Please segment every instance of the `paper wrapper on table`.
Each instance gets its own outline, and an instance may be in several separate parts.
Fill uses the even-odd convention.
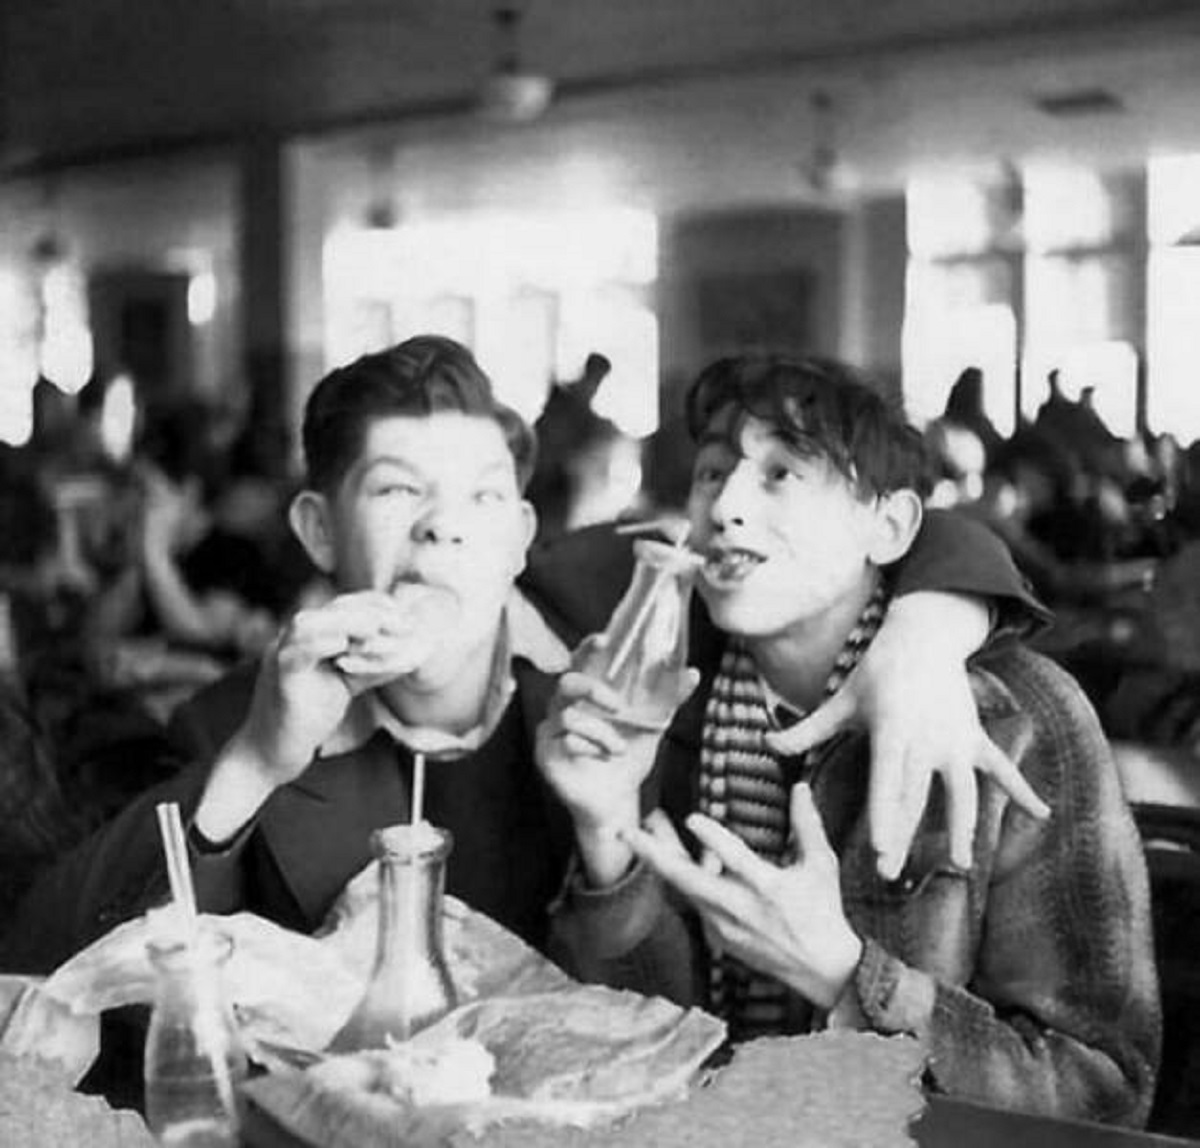
[[[322,931],[312,937],[288,930],[249,912],[201,919],[228,934],[234,945],[224,973],[225,987],[250,1053],[266,1065],[320,1053],[344,1024],[362,994],[375,954],[378,900],[374,867],[370,866],[347,885]],[[552,991],[572,983],[562,971],[504,928],[452,897],[444,898],[445,952],[460,1000],[466,1003],[483,995]],[[147,941],[172,924],[169,912],[157,910],[119,926],[65,963],[45,981],[42,991],[77,1015],[91,1015],[116,1006],[152,1002],[155,980],[146,949]]]
[[[549,991],[574,983],[559,968],[502,926],[453,897],[443,897],[444,948],[460,1002],[466,1002],[482,996],[511,995]],[[378,918],[378,882],[374,865],[370,865],[351,880],[337,900],[316,938],[327,945],[356,977],[361,987],[369,976],[374,963]]]
[[[57,1076],[69,1086],[79,1082],[93,1062],[99,1050],[99,1025],[97,1016],[76,1014],[55,997],[45,992],[40,978],[0,974],[0,1055],[33,1058],[43,1061],[46,1074]],[[0,1144],[12,1143],[0,1138]]]
[[[654,1055],[633,1058],[624,1104],[626,1118],[613,1123],[611,1112],[595,1115],[586,1128],[566,1123],[553,1103],[528,1099],[504,1105],[501,1097],[494,1098],[492,1110],[408,1109],[378,1092],[338,1092],[322,1084],[320,1070],[259,1078],[248,1086],[250,1129],[267,1120],[313,1148],[474,1148],[614,1148],[693,1148],[697,1144],[730,1148],[911,1148],[910,1126],[924,1108],[918,1080],[925,1058],[920,1044],[911,1038],[839,1031],[798,1037],[761,1039],[740,1047],[727,1067],[697,1078],[684,1097],[671,1100],[649,1095],[659,1062]],[[675,1061],[679,1076],[689,1076],[687,1055]],[[574,1086],[583,1097],[590,1086],[582,1079]],[[486,1137],[478,1140],[479,1123],[487,1123]],[[619,1004],[614,1021],[619,1024],[623,1013]]]
[[[155,1142],[140,1117],[133,1113],[112,1110],[102,1099],[74,1092],[57,1068],[44,1060],[0,1054],[0,1145],[8,1148],[154,1148]]]
[[[725,1039],[724,1023],[696,1009],[685,1010],[667,1001],[595,986],[578,985],[547,994],[486,998],[461,1007],[396,1050],[404,1056],[419,1048],[434,1050],[472,1042],[481,1047],[492,1060],[491,1094],[457,1103],[414,1104],[388,1085],[386,1052],[367,1052],[332,1058],[305,1071],[263,1077],[246,1085],[246,1095],[281,1125],[308,1142],[330,1148],[433,1148],[460,1132],[475,1134],[512,1120],[564,1128],[594,1128],[609,1124],[642,1108],[684,1096],[700,1068]]]

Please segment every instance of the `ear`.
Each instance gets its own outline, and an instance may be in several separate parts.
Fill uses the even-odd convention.
[[[332,575],[335,563],[335,550],[330,520],[331,513],[326,496],[306,488],[293,498],[288,511],[288,520],[293,532],[301,543],[316,567],[324,574]]]
[[[869,559],[875,566],[885,566],[901,558],[910,548],[919,530],[923,516],[923,506],[919,495],[911,489],[903,488],[882,496],[877,503],[874,514],[873,534],[868,552]]]
[[[538,526],[537,513],[532,503],[524,499],[520,502],[520,520],[521,524],[519,544],[519,550],[514,550],[512,575],[515,579],[525,568],[528,552],[536,535]]]

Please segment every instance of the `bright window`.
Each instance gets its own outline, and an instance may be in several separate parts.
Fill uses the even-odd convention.
[[[920,425],[941,415],[951,387],[964,368],[978,366],[984,374],[984,407],[989,418],[1002,434],[1010,433],[1014,425],[1017,352],[1016,321],[1009,301],[1012,291],[1010,264],[1000,259],[974,258],[967,260],[929,263],[912,260],[908,271],[907,308],[902,341],[903,386],[908,417]]]
[[[1200,438],[1200,387],[1196,370],[1200,357],[1200,154],[1157,158],[1148,167],[1147,197],[1151,248],[1147,279],[1147,350],[1149,386],[1147,420],[1154,430],[1171,432],[1185,444]]]
[[[12,445],[21,445],[28,441],[33,429],[32,390],[39,376],[38,311],[36,295],[30,282],[15,271],[0,267],[0,441]]]
[[[908,218],[908,244],[913,255],[924,258],[982,252],[990,246],[995,228],[986,186],[966,176],[939,176],[912,180],[907,191]]]
[[[1152,244],[1176,244],[1182,242],[1196,243],[1200,238],[1200,154],[1154,158],[1150,161],[1147,171],[1147,189],[1149,234]]]
[[[1160,432],[1169,431],[1185,444],[1200,438],[1200,247],[1158,247],[1151,251],[1148,279],[1148,372],[1154,384],[1149,388],[1147,419],[1150,426]]]
[[[1076,257],[1062,256],[1031,257],[1026,263],[1026,323],[1024,365],[1023,413],[1032,419],[1047,393],[1044,381],[1050,369],[1060,369],[1064,384],[1069,373],[1079,378],[1077,388],[1094,385],[1098,404],[1116,421],[1108,423],[1112,432],[1125,436],[1135,433],[1137,358],[1130,341],[1137,333],[1128,329],[1130,318],[1137,310],[1129,305],[1135,278],[1129,256],[1117,251]]]
[[[658,336],[656,315],[644,301],[657,275],[657,221],[651,213],[624,209],[537,214],[475,213],[409,224],[393,229],[342,229],[331,234],[325,247],[326,353],[329,367],[423,331],[447,334],[469,345],[492,377],[500,398],[531,419],[539,412],[551,381],[579,377],[587,353],[598,350],[610,359],[614,368],[596,403],[629,432],[643,435],[657,426]]]
[[[1101,245],[1109,241],[1116,230],[1114,201],[1107,184],[1099,173],[1083,168],[1033,167],[1024,174],[1024,236],[1027,249],[1033,253],[1073,247]]]

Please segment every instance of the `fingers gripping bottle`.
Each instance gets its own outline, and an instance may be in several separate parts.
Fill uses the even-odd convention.
[[[575,653],[574,668],[604,680],[624,701],[619,721],[636,730],[663,730],[685,694],[688,647],[688,620],[693,585],[703,558],[681,545],[671,545],[646,538],[634,542],[635,568],[631,582],[599,640],[587,639]]]

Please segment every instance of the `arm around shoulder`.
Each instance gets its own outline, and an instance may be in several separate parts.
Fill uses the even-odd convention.
[[[998,611],[994,629],[1026,634],[1034,633],[1050,621],[1050,612],[1037,598],[1016,566],[1008,548],[996,534],[985,526],[953,511],[929,510],[925,514],[920,531],[907,555],[894,566],[894,593],[897,597],[919,591],[938,591],[976,597],[987,601]]]

